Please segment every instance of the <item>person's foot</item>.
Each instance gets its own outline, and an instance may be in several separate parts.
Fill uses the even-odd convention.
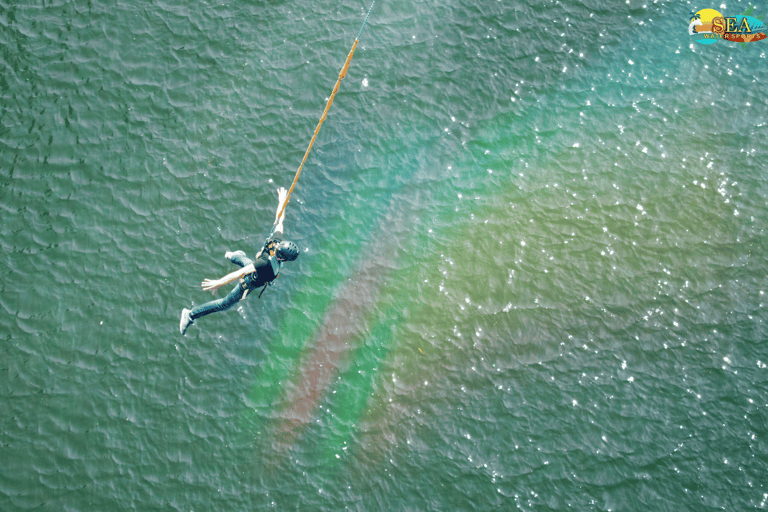
[[[231,252],[227,251],[225,254],[225,258],[231,261],[236,257],[241,257],[241,258],[246,256],[245,252],[241,250],[237,250],[239,251]]]
[[[190,316],[191,310],[184,308],[181,313],[180,326],[180,332],[183,336],[190,325],[194,323]]]

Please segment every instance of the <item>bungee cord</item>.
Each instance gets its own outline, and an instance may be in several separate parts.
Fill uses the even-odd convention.
[[[343,66],[317,126],[315,129],[306,151],[289,190],[287,197],[277,218],[281,217],[293,191],[321,127],[334,100],[334,98],[340,86],[341,81],[345,78],[360,37],[367,23],[376,0],[373,0],[355,40]],[[267,238],[268,240],[274,232],[274,225],[272,231]]]

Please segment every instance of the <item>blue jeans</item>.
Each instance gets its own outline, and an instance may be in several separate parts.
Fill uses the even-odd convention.
[[[190,318],[194,320],[209,314],[229,309],[241,300],[246,291],[239,282],[228,295],[221,299],[214,300],[193,308],[190,313]],[[250,259],[241,251],[237,251],[232,257],[230,261],[238,266],[243,267],[254,262]]]

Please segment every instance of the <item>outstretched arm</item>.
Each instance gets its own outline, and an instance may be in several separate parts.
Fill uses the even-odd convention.
[[[283,235],[283,223],[285,216],[285,212],[283,209],[284,205],[287,200],[288,196],[288,192],[285,188],[281,187],[277,189],[278,195],[278,205],[276,211],[276,215],[274,225],[274,235]],[[282,209],[282,215],[280,214]]]
[[[247,274],[255,270],[254,264],[252,263],[247,265],[241,269],[233,272],[220,279],[214,280],[206,279],[200,284],[204,290],[213,292],[220,287],[230,282],[241,278]]]

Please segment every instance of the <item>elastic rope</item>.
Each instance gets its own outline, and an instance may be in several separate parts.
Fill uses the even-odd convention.
[[[341,81],[346,75],[360,37],[366,25],[376,0],[373,0],[361,27],[344,64],[340,72],[336,83],[330,96],[317,126],[314,131],[313,135],[292,183],[281,209],[277,216],[278,222],[283,214],[310,152],[318,134],[321,126],[325,119],[340,85]],[[274,233],[274,224],[270,234],[267,238],[269,239]]]
[[[373,1],[370,7],[358,34],[355,40],[359,40],[364,28],[366,25],[374,5],[376,0],[373,0]]]

